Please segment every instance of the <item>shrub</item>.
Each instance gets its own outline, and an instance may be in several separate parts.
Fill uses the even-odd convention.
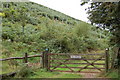
[[[27,77],[31,75],[34,75],[34,71],[31,67],[27,67],[25,64],[21,66],[21,68],[17,73],[15,77],[18,78]]]

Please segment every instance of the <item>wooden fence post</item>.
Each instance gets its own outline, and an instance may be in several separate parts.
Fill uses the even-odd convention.
[[[109,49],[107,47],[105,55],[105,71],[108,72],[109,66],[109,52],[108,54]]]
[[[44,60],[45,52],[43,52],[42,55],[42,68],[46,68],[44,66],[45,61]]]
[[[45,58],[45,67],[48,72],[48,51],[46,51],[45,56],[44,60]]]
[[[41,54],[41,53],[39,54],[42,55],[42,57],[40,56],[40,67],[44,68],[43,67],[43,63],[42,59],[43,57],[43,53]]]
[[[28,58],[28,54],[26,52],[24,58],[24,63],[28,63],[28,59],[26,58]]]
[[[49,69],[49,63],[48,56],[49,58],[48,53],[48,51],[44,51],[42,55],[42,67],[47,69],[48,72]]]

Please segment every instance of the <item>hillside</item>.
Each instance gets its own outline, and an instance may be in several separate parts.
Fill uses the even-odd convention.
[[[48,48],[51,53],[80,53],[78,54],[85,52],[83,53],[88,53],[91,51],[103,50],[104,49],[108,46],[107,43],[109,38],[108,33],[108,32],[104,30],[98,29],[96,27],[84,22],[75,19],[68,16],[64,14],[48,8],[41,5],[36,4],[31,2],[27,3],[3,3],[3,9],[1,12],[5,14],[2,19],[2,54],[1,58],[14,57],[20,57],[24,55],[24,53],[28,53],[29,55],[40,54],[47,48]],[[12,65],[14,65],[10,62],[7,62],[3,64],[3,73],[12,72],[10,71],[14,69],[9,69],[7,64]],[[34,58],[30,59],[31,62],[35,62],[39,61],[39,59],[35,59]]]
[[[51,51],[56,52],[56,51],[61,52],[82,52],[82,51],[98,49],[101,47],[106,47],[101,44],[106,41],[107,38],[105,39],[107,31],[102,31],[99,29],[97,29],[89,24],[75,19],[65,15],[61,13],[43,6],[31,2],[27,3],[4,3],[3,6],[3,11],[5,14],[5,16],[3,18],[3,32],[2,36],[3,40],[3,49],[6,48],[8,52],[16,53],[21,52],[19,53],[24,53],[24,51],[23,49],[27,49],[25,51],[30,52],[37,52],[42,51],[46,48],[50,48]],[[101,33],[104,33],[102,36]],[[7,45],[11,45],[12,46],[7,46]],[[5,54],[7,53],[5,52],[4,52]]]
[[[105,71],[105,69],[108,70],[107,67],[105,68],[108,59],[106,56],[107,56],[107,52],[104,57],[103,55],[105,52],[105,48],[109,47],[108,46],[108,43],[110,40],[111,33],[106,30],[97,27],[79,20],[73,18],[64,14],[46,7],[32,2],[22,3],[16,3],[10,2],[12,3],[3,3],[3,8],[0,12],[0,16],[2,17],[2,41],[0,47],[2,46],[1,50],[2,54],[1,53],[0,59],[2,62],[2,66],[0,66],[1,69],[2,67],[2,71],[0,71],[0,74],[8,73],[12,72],[17,71],[15,77],[18,78],[26,77],[31,78],[83,78],[84,76],[88,77],[90,76],[85,74],[83,77],[81,74],[73,74],[74,71],[75,72],[81,72],[81,70],[90,72],[94,69],[98,69],[101,72]],[[57,68],[59,70],[68,70],[72,72],[72,73],[68,74],[66,73],[50,72],[50,67],[53,71]],[[49,52],[54,54],[54,56],[49,57],[45,57],[50,55],[46,53],[42,54],[44,50],[48,50]],[[71,55],[74,56],[81,54],[83,54],[76,57],[72,58]],[[93,76],[91,77],[97,77],[96,74],[92,74]],[[13,58],[10,60],[4,58],[8,58],[11,57]],[[114,74],[110,74],[110,76],[113,75],[114,77]],[[27,58],[27,54],[28,56],[30,58]],[[77,68],[75,69],[73,71],[73,68]],[[102,69],[104,70],[100,70],[100,68]]]
[[[38,15],[41,16],[47,17],[52,20],[53,18],[53,20],[57,20],[65,23],[74,25],[77,21],[78,22],[80,21],[64,14],[57,11],[51,9],[42,5],[41,5],[31,2],[27,3],[23,4],[25,3],[20,4],[22,3],[11,3],[13,8],[15,9],[21,7],[19,6],[24,6],[29,12],[30,13],[36,13],[33,15],[29,15],[32,16],[37,17]],[[9,8],[10,4],[8,3],[9,4],[5,3],[4,4],[4,8],[8,8],[7,7]]]

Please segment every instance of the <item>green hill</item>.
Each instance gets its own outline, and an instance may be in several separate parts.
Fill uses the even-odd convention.
[[[94,27],[91,25],[82,21],[78,20],[64,14],[51,9],[46,7],[32,2],[22,3],[16,3],[10,2],[12,3],[3,3],[3,9],[1,12],[5,14],[5,15],[2,20],[2,39],[3,51],[2,51],[5,56],[3,57],[17,56],[21,56],[24,54],[23,53],[27,52],[30,54],[35,54],[41,52],[45,50],[45,48],[49,48],[51,52],[58,52],[56,53],[62,52],[66,53],[68,52],[75,53],[73,52],[79,53],[94,50],[104,49],[107,45],[103,44],[106,43],[108,38],[110,38],[106,36],[107,31],[103,31]]]
[[[57,20],[65,23],[74,25],[76,23],[80,21],[64,14],[57,11],[51,9],[42,5],[31,2],[27,3],[10,3],[12,4],[8,3],[4,3],[3,7],[4,5],[4,8],[6,8],[8,7],[9,8],[11,4],[14,10],[19,8],[21,6],[26,8],[29,12],[30,15],[31,13],[31,16],[38,17],[42,16],[47,17],[52,20]]]

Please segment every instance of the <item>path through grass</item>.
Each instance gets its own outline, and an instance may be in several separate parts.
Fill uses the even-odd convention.
[[[82,76],[80,74],[70,73],[56,72],[44,72],[39,71],[35,72],[35,75],[31,76],[28,77],[32,78],[82,78]]]

